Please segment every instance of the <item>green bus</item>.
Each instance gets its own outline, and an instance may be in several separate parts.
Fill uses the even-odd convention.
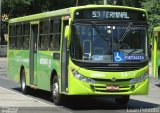
[[[160,81],[160,25],[159,27],[155,27],[153,30],[152,35],[152,65],[153,69],[152,67],[152,72],[155,78],[156,78],[158,74],[158,78]]]
[[[29,87],[49,91],[51,92],[54,103],[58,105],[64,101],[66,97],[73,95],[86,96],[84,95],[97,96],[111,95],[115,96],[115,101],[119,104],[127,104],[131,95],[141,95],[148,94],[148,84],[149,80],[148,69],[149,71],[148,63],[149,59],[148,54],[147,15],[145,10],[141,9],[122,6],[102,5],[88,5],[82,6],[74,7],[48,12],[11,19],[9,23],[8,64],[8,76],[21,84],[22,93],[27,93]]]

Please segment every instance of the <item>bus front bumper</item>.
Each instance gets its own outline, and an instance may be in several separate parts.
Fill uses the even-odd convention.
[[[68,95],[147,95],[148,93],[149,81],[149,77],[148,77],[142,81],[138,83],[134,84],[129,84],[129,81],[123,81],[111,83],[111,82],[100,81],[96,81],[96,83],[94,84],[92,84],[80,81],[73,77],[69,85],[69,87],[68,91],[69,91]],[[110,90],[107,89],[107,86],[116,86],[114,85],[118,86],[118,89]]]

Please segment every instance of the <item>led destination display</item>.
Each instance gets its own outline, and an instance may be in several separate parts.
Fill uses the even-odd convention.
[[[136,20],[145,21],[146,19],[146,15],[145,13],[140,11],[138,13],[136,10],[136,12],[132,10],[131,12],[131,10],[121,9],[82,9],[75,12],[75,19],[99,19],[114,20]]]

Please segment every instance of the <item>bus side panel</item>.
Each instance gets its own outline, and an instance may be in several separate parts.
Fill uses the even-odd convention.
[[[20,82],[20,72],[21,66],[23,66],[25,70],[26,80],[27,85],[29,85],[29,66],[28,51],[22,50],[9,50],[8,53],[8,76],[17,82],[21,83]]]
[[[15,66],[15,56],[14,52],[15,54],[14,50],[8,50],[8,56],[7,54],[8,58],[8,75],[9,77],[17,82],[19,82],[19,78],[16,77]]]
[[[37,85],[39,89],[49,90],[49,76],[50,78],[49,74],[50,70],[49,65],[50,67],[48,56],[48,52],[46,51],[37,51],[37,68],[36,66],[37,70],[37,76],[38,77],[33,79],[36,80],[37,79]]]
[[[50,82],[51,74],[53,69],[56,70],[57,74],[60,75],[60,61],[58,60],[53,60],[53,52],[49,51],[38,51],[37,54],[37,85],[39,89],[43,89],[44,90],[50,91]]]

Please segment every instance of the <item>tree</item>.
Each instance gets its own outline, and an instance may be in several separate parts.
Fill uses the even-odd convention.
[[[127,6],[140,8],[141,6],[141,2],[144,0],[118,0],[119,2],[117,3],[121,3],[118,5],[122,5]]]
[[[0,30],[0,45],[5,45],[6,43],[5,37],[4,34],[7,34],[7,30],[8,22],[2,21],[0,20],[1,21]]]
[[[82,5],[95,4],[101,4],[102,5],[104,0],[79,0],[78,5]]]
[[[107,0],[107,4],[112,5],[117,5],[126,6],[137,7],[141,7],[141,3],[140,5],[141,1],[144,1],[142,0]],[[100,3],[103,4],[104,0],[99,0]]]
[[[146,8],[146,10],[148,14],[150,27],[150,31],[155,27],[160,25],[160,1],[158,0],[146,0],[142,2],[142,6],[145,10]]]
[[[9,15],[9,19],[10,18],[21,16],[27,15],[28,10],[29,12],[29,7],[31,3],[32,0],[2,0],[2,14],[4,14]]]
[[[81,5],[96,4],[103,4],[104,0],[2,0],[2,14],[5,14],[9,16],[9,18],[19,17],[22,16],[29,15],[33,14],[38,13],[55,10],[64,8],[76,6],[76,2],[78,1],[78,5],[81,6]],[[149,23],[151,26],[152,27],[159,25],[160,25],[159,18],[158,20],[160,13],[159,15],[160,9],[160,0],[107,0],[108,2],[108,4],[113,5],[114,3],[114,1],[116,1],[116,5],[130,6],[133,7],[142,7],[146,9],[149,15]]]
[[[6,44],[4,33],[5,34],[7,33],[7,29],[8,19],[11,18],[22,16],[27,15],[27,13],[29,9],[29,7],[31,0],[2,0],[1,2],[1,6],[2,12],[1,17],[0,21],[1,19],[1,32],[0,39],[1,37],[0,42],[1,40],[0,44]]]

